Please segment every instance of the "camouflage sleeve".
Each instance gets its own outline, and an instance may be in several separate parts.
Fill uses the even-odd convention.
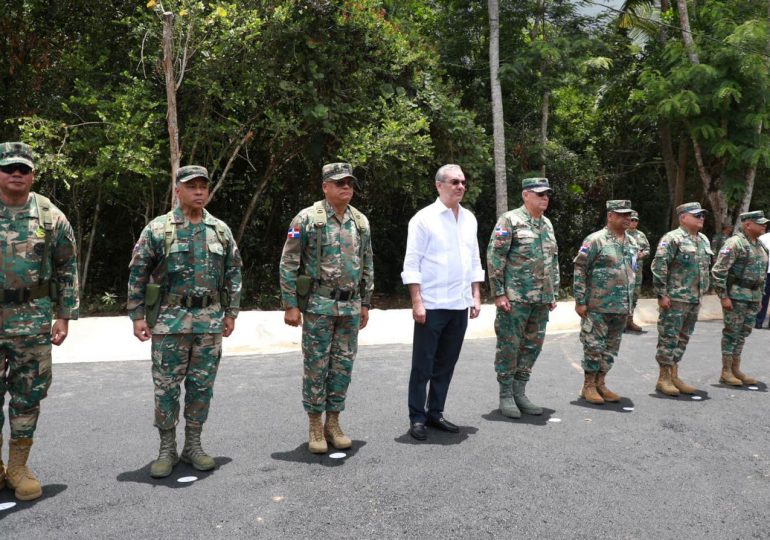
[[[79,288],[77,258],[76,244],[72,227],[63,215],[57,220],[52,257],[53,267],[52,271],[53,277],[58,286],[58,296],[55,307],[55,318],[72,319],[77,319],[79,315]]]
[[[488,245],[487,256],[487,270],[490,286],[490,290],[494,297],[502,296],[506,294],[505,289],[505,270],[508,254],[511,246],[513,234],[511,224],[509,218],[503,215],[498,220],[493,231]]]
[[[656,252],[651,265],[651,270],[653,278],[653,288],[657,297],[668,296],[668,282],[669,266],[672,262],[678,248],[678,241],[668,235],[664,235],[661,239],[657,247]]]
[[[229,248],[224,261],[224,289],[228,292],[229,298],[229,305],[225,310],[225,316],[235,318],[238,316],[240,309],[242,286],[242,273],[241,275],[242,261],[241,256],[232,232],[226,224],[225,227]]]
[[[588,236],[583,242],[574,260],[573,289],[573,294],[576,305],[586,305],[588,298],[587,284],[588,280],[589,268],[591,262],[595,256],[595,245]]]
[[[162,254],[156,253],[150,223],[143,230],[133,250],[133,254],[129,267],[127,302],[127,311],[132,321],[145,318],[145,298],[146,288],[157,259]]]
[[[373,251],[371,237],[371,230],[367,222],[367,229],[370,233],[367,233],[364,240],[363,253],[361,280],[361,292],[362,304],[370,305],[374,287],[374,276]]]
[[[298,214],[292,221],[289,227],[279,266],[279,276],[282,302],[284,309],[294,308],[298,307],[296,293],[296,282],[299,272],[302,251],[304,246],[307,241],[305,228],[303,224],[302,214]]]
[[[739,245],[732,237],[723,243],[711,272],[714,290],[720,298],[727,298],[727,279],[730,269],[739,255]]]

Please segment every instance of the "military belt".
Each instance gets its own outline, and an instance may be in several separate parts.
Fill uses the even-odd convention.
[[[38,285],[30,288],[16,289],[4,289],[0,290],[0,302],[5,303],[22,303],[50,296],[50,289],[49,282],[46,281]]]
[[[322,296],[338,301],[348,301],[354,298],[356,294],[356,290],[334,288],[326,286],[320,285],[315,288],[314,292]]]
[[[220,292],[216,292],[212,294],[199,296],[191,295],[168,294],[164,299],[164,303],[171,305],[176,305],[187,308],[205,308],[220,302]]]

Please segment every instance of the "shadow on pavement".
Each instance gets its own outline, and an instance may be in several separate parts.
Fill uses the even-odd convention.
[[[43,493],[41,497],[37,499],[29,501],[21,501],[16,499],[11,489],[6,484],[6,488],[0,491],[0,506],[9,503],[17,503],[11,508],[0,511],[0,520],[9,515],[19,511],[31,508],[37,503],[54,497],[66,490],[69,486],[62,484],[50,484],[42,486]]]
[[[701,390],[697,390],[694,395],[682,394],[678,396],[669,396],[657,391],[649,394],[650,397],[657,399],[679,401],[689,402],[693,402],[706,401],[711,399],[707,391]],[[701,399],[696,399],[699,397]]]
[[[606,402],[600,405],[596,404],[592,404],[586,401],[581,398],[570,402],[570,405],[572,405],[588,409],[600,411],[607,411],[623,413],[627,413],[632,412],[635,406],[634,402],[630,399],[622,396],[619,402]],[[631,410],[625,410],[630,408]]]
[[[357,440],[353,440],[351,449],[337,450],[330,446],[328,454],[313,454],[309,452],[307,443],[303,443],[293,450],[285,452],[276,452],[271,454],[272,459],[291,462],[311,464],[318,464],[329,467],[335,467],[344,465],[348,458],[355,456],[360,449],[367,444],[366,441]],[[336,459],[329,456],[337,453],[341,453],[346,455],[342,458]]]
[[[458,426],[460,430],[459,433],[450,433],[428,426],[428,435],[427,439],[423,441],[419,441],[413,438],[408,432],[393,440],[398,443],[413,445],[437,445],[446,446],[459,444],[467,440],[469,435],[474,434],[478,432],[478,428],[471,426]]]
[[[766,383],[762,382],[758,382],[755,384],[750,385],[734,386],[721,383],[716,383],[711,385],[712,387],[722,389],[726,389],[739,391],[756,392],[768,392],[768,387]]]
[[[181,461],[175,466],[171,474],[165,478],[154,478],[150,477],[151,462],[139,469],[122,473],[117,476],[118,482],[130,482],[141,483],[156,486],[163,486],[171,488],[183,488],[188,487],[196,482],[204,480],[213,474],[220,468],[230,463],[233,458],[225,457],[216,457],[214,460],[216,464],[216,468],[210,471],[199,471],[188,464]],[[178,482],[178,478],[189,477],[190,476],[197,477],[197,480],[193,482]]]
[[[543,426],[547,425],[549,420],[555,411],[547,408],[543,408],[543,415],[530,415],[522,413],[521,417],[517,419],[504,416],[499,409],[495,409],[481,416],[485,420],[495,422],[501,422],[517,424],[525,424],[539,426]]]

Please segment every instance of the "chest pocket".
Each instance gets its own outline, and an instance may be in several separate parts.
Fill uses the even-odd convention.
[[[167,259],[168,263],[168,271],[171,273],[178,273],[183,271],[191,262],[190,245],[188,241],[180,241],[176,240],[170,247]]]

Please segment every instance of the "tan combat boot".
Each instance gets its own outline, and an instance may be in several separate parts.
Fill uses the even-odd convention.
[[[608,372],[599,372],[597,375],[596,384],[596,388],[599,394],[605,402],[620,402],[621,396],[611,391],[605,384],[605,378]]]
[[[326,441],[324,437],[324,427],[320,413],[308,413],[309,421],[309,450],[311,453],[318,454],[326,453],[328,449]]]
[[[592,373],[584,372],[584,384],[580,393],[580,397],[593,404],[604,404],[604,400],[597,391],[596,386],[596,380],[599,373]]]
[[[6,479],[9,487],[15,490],[15,495],[17,499],[25,501],[32,500],[38,498],[42,495],[42,489],[39,481],[26,465],[31,447],[33,443],[32,439],[27,438],[23,439],[11,439],[9,443],[9,460],[6,475]]]
[[[168,429],[159,429],[160,443],[158,458],[151,464],[150,472],[150,476],[154,478],[163,478],[170,475],[174,466],[178,463],[179,459],[176,443],[176,427]]]
[[[5,467],[2,460],[2,456],[3,438],[1,433],[0,436],[0,491],[5,487],[5,482],[6,474]]]
[[[208,471],[214,469],[216,464],[213,458],[207,454],[202,448],[200,439],[202,430],[202,425],[190,424],[186,424],[185,429],[185,442],[181,456],[181,460],[192,465],[196,469],[202,471]]]
[[[325,439],[331,443],[334,448],[339,449],[346,449],[351,448],[352,442],[350,438],[345,435],[340,426],[339,421],[339,411],[326,411],[326,422],[324,428],[324,433]]]
[[[672,380],[672,375],[673,367],[670,365],[659,364],[659,377],[656,384],[656,390],[668,396],[680,396],[680,391],[674,384]]]
[[[720,376],[719,382],[722,383],[735,386],[742,386],[742,381],[734,376],[732,370],[733,360],[733,356],[723,355],[722,360],[722,370]]]
[[[690,385],[681,380],[678,376],[678,363],[674,363],[672,367],[672,376],[671,381],[676,388],[683,394],[695,394],[698,389]]]
[[[747,376],[740,370],[741,359],[740,356],[732,356],[732,372],[735,377],[740,380],[743,384],[750,385],[757,384],[757,379]]]

